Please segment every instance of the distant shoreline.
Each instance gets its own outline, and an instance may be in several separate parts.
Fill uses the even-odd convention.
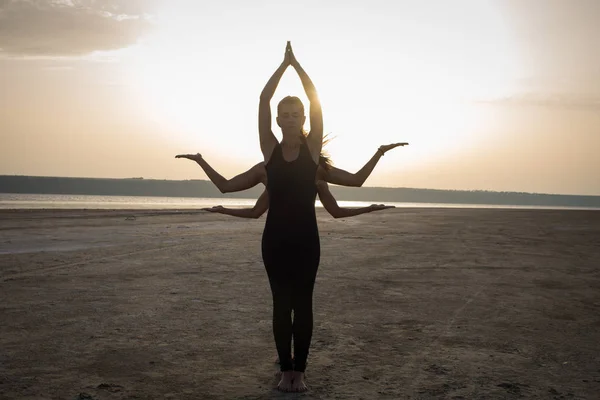
[[[241,192],[223,194],[208,180],[164,180],[133,178],[126,179],[108,178],[72,178],[58,177],[12,176],[2,175],[0,179],[0,193],[52,195],[131,196],[183,198],[246,199],[257,199],[265,188],[261,185]],[[505,206],[538,206],[600,208],[600,196],[593,196],[507,192],[427,189],[367,187],[356,188],[331,185],[331,190],[338,201],[414,203],[492,205]]]

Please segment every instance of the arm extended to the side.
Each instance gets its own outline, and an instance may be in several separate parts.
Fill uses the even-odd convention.
[[[246,190],[260,183],[266,184],[266,173],[263,162],[258,163],[246,171],[230,179],[225,178],[220,174],[204,159],[200,153],[195,154],[180,154],[174,158],[185,158],[196,162],[204,171],[208,177],[222,193],[236,192]],[[396,143],[380,146],[372,157],[360,170],[355,173],[351,173],[345,170],[334,167],[326,168],[319,168],[319,179],[338,185],[358,187],[362,186],[372,172],[382,156],[388,151],[397,147],[408,145],[408,143]]]
[[[388,206],[381,204],[373,204],[367,207],[352,208],[344,207],[340,207],[329,189],[328,184],[324,181],[318,181],[316,185],[319,198],[325,209],[329,214],[335,218],[340,218],[349,217],[371,212],[391,208],[395,206]],[[252,208],[229,208],[218,206],[207,208],[203,208],[203,210],[233,216],[244,218],[258,218],[266,212],[269,207],[268,192],[265,190]]]
[[[248,170],[230,179],[226,179],[220,174],[204,159],[200,153],[195,154],[181,154],[176,156],[175,158],[185,158],[196,162],[204,171],[213,184],[223,193],[235,192],[245,190],[253,187],[260,183],[266,184],[266,172],[264,168],[264,163],[262,162],[256,164]]]
[[[208,208],[204,208],[201,210],[207,211],[229,215],[244,218],[250,218],[257,219],[266,212],[269,207],[269,202],[268,193],[265,189],[255,204],[252,208],[228,208],[221,206],[216,206]]]
[[[371,158],[360,170],[355,173],[351,173],[345,170],[337,168],[333,166],[327,169],[320,170],[320,179],[330,183],[346,186],[361,187],[372,172],[382,156],[388,151],[397,147],[409,145],[404,142],[402,143],[396,143],[380,146],[373,156]]]
[[[365,207],[352,208],[344,207],[340,207],[329,189],[327,182],[323,181],[319,181],[316,183],[317,187],[317,191],[321,202],[328,213],[335,218],[340,218],[356,216],[362,214],[386,209],[390,208],[394,208],[394,206],[387,206],[383,204],[375,204]]]

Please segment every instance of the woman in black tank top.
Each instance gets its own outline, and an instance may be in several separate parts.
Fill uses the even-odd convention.
[[[316,187],[315,183],[323,137],[323,123],[321,107],[314,85],[297,61],[288,42],[283,62],[270,79],[261,93],[259,108],[259,132],[261,149],[265,160],[269,209],[262,239],[262,254],[273,297],[273,329],[282,375],[278,388],[284,391],[305,391],[304,374],[313,330],[312,295],[320,257],[320,244],[315,212]],[[310,102],[310,118],[311,132],[305,137],[303,127],[306,118],[301,101],[295,97],[286,97],[278,105],[277,122],[284,136],[280,144],[271,130],[270,101],[283,74],[289,65],[297,71]],[[294,361],[292,361],[292,338],[294,347]]]
[[[284,391],[307,391],[304,376],[313,328],[312,296],[320,258],[320,243],[315,211],[315,201],[317,193],[316,177],[323,141],[323,122],[321,106],[313,83],[296,59],[288,41],[283,62],[267,83],[261,94],[259,106],[259,137],[266,168],[269,209],[262,239],[262,255],[271,288],[273,301],[273,329],[282,375],[277,388]],[[271,116],[270,103],[280,79],[288,66],[292,66],[298,74],[310,103],[310,132],[305,136],[303,126],[306,119],[302,102],[296,97],[287,96],[278,105],[277,123],[282,131],[282,141],[278,142],[271,129]],[[295,358],[292,361],[292,338]]]
[[[357,209],[343,209],[339,207],[323,181],[316,183],[323,137],[323,127],[321,109],[314,86],[295,58],[288,42],[284,61],[268,82],[261,95],[259,110],[259,128],[261,149],[265,158],[264,169],[266,173],[266,196],[261,196],[254,209],[235,212],[223,212],[232,215],[251,217],[257,216],[269,209],[262,239],[262,254],[273,297],[273,330],[282,373],[278,388],[284,391],[305,391],[304,375],[313,329],[312,296],[320,258],[320,243],[315,211],[315,202],[317,191],[326,209],[336,217],[357,215],[367,212],[390,208],[382,205],[374,205]],[[311,132],[305,136],[303,128],[305,120],[303,103],[296,97],[286,97],[279,103],[277,121],[282,130],[283,140],[279,143],[271,130],[271,120],[270,101],[281,77],[288,66],[293,66],[300,76],[310,102],[310,116]],[[194,159],[206,170],[215,174],[214,180],[221,177],[207,165],[190,155],[182,155],[177,157]],[[233,186],[245,186],[244,177]],[[256,185],[255,179],[248,179],[248,187]],[[381,147],[394,148],[402,143]],[[376,159],[368,169],[369,173],[375,165]],[[292,359],[292,338],[294,347],[294,359]],[[256,171],[247,176],[260,176]],[[219,212],[225,209],[221,208],[213,211]],[[383,155],[384,151],[380,148],[379,152]]]

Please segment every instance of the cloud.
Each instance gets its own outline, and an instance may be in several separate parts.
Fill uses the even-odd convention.
[[[136,0],[0,0],[0,53],[19,56],[76,56],[88,54],[97,51],[108,51],[123,48],[135,43],[141,37],[152,29],[152,24],[144,6],[152,3]]]

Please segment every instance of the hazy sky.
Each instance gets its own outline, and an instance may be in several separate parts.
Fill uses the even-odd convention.
[[[380,145],[400,140],[411,144],[385,155],[366,185],[375,186],[495,190],[600,195],[600,0],[363,0],[244,1],[120,0],[0,0],[0,174],[17,175],[177,179],[207,179],[201,169],[191,161],[174,159],[175,154],[200,152],[221,173],[231,177],[261,160],[257,128],[258,97],[265,83],[282,60],[286,41],[291,40],[297,58],[314,81],[323,103],[325,131],[335,138],[326,148],[337,166],[355,172]],[[304,96],[299,80],[291,68],[282,80],[272,105],[287,94]]]

